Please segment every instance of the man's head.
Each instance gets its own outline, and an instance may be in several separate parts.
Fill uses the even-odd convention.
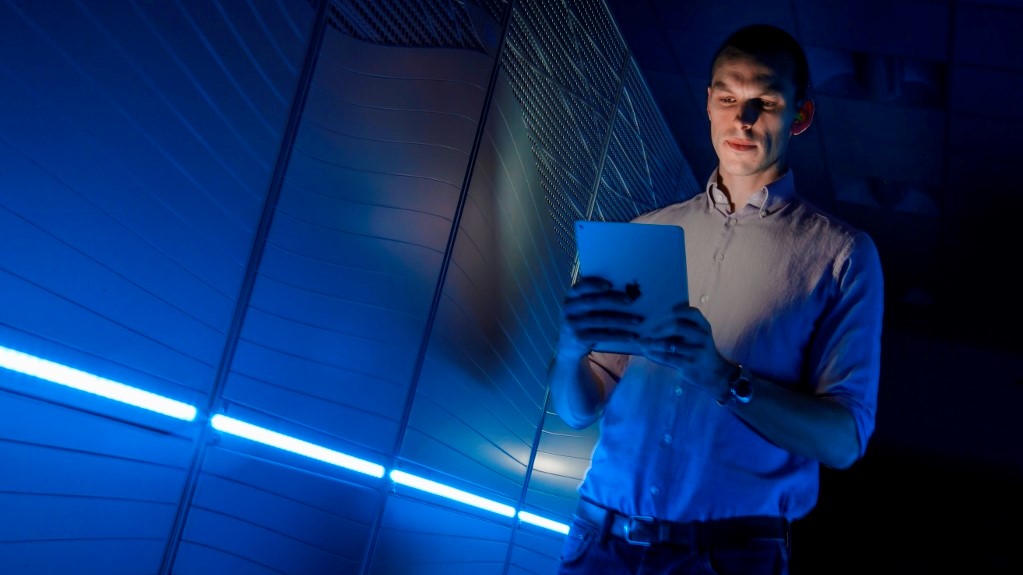
[[[732,33],[719,47],[712,60],[711,73],[711,82],[716,68],[721,58],[742,55],[751,56],[773,64],[780,72],[788,76],[796,90],[795,100],[800,101],[806,98],[809,85],[809,67],[805,53],[800,44],[785,30],[770,25],[756,24],[744,27]]]
[[[785,158],[790,137],[806,130],[812,121],[814,106],[807,94],[809,75],[807,60],[801,47],[792,36],[783,30],[769,25],[753,25],[738,30],[722,43],[712,62],[708,94],[707,110],[711,123],[712,142],[719,159],[719,170],[724,179],[731,177],[751,177],[762,186],[784,173]]]

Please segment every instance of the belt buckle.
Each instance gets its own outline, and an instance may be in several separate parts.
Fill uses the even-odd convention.
[[[638,524],[644,524],[649,527],[656,527],[655,518],[648,516],[630,516],[623,527],[623,535],[626,542],[633,545],[650,547],[652,544],[652,540],[649,534],[645,540],[632,538]],[[654,534],[659,536],[659,533]]]

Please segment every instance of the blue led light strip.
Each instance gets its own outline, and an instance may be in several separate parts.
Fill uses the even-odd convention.
[[[383,466],[376,464],[336,451],[222,415],[218,414],[213,416],[210,421],[211,426],[217,430],[318,460],[361,473],[377,478],[384,477],[384,470]]]
[[[513,507],[483,498],[479,496],[398,470],[392,470],[388,476],[396,483],[434,494],[492,512],[507,517],[515,517],[515,511]]]
[[[563,523],[557,522],[547,518],[525,511],[518,511],[518,517],[522,522],[531,524],[554,531],[564,534],[569,533],[569,526]]]
[[[0,367],[28,375],[158,413],[186,421],[193,421],[197,414],[196,408],[190,405],[107,379],[21,352],[0,346]]]
[[[186,421],[193,421],[197,414],[196,407],[11,349],[0,346],[0,367],[101,396],[137,407]],[[328,463],[380,479],[386,474],[383,466],[217,413],[210,420],[210,425],[216,430]],[[570,526],[524,511],[516,512],[514,508],[446,485],[398,470],[392,470],[388,475],[393,482],[508,517],[517,517],[521,521],[567,535]]]

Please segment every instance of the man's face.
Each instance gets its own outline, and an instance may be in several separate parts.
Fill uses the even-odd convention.
[[[772,65],[768,59],[758,59],[748,55],[730,54],[721,57],[716,64],[708,91],[707,107],[710,121],[712,143],[719,160],[719,170],[723,176],[764,176],[770,179],[777,177],[784,168],[785,155],[790,137],[790,132],[797,105],[794,101],[795,90],[790,71],[786,65]]]

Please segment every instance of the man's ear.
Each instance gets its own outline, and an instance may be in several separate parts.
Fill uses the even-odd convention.
[[[812,98],[805,98],[800,104],[791,127],[791,135],[799,135],[808,129],[812,122],[815,108]]]

